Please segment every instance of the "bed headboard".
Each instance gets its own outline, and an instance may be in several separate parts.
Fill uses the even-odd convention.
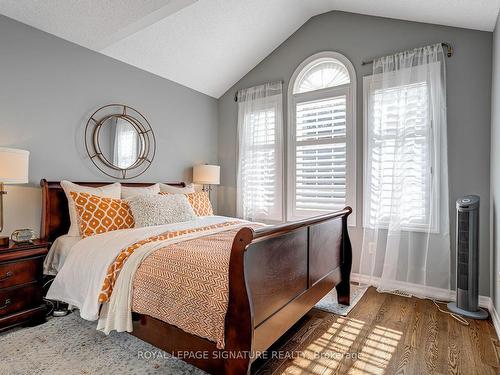
[[[42,217],[40,238],[49,241],[53,241],[58,237],[67,233],[69,229],[70,223],[67,198],[60,184],[60,181],[49,181],[42,179],[40,183],[42,190]],[[114,182],[74,182],[80,185],[95,187],[99,187]],[[120,183],[124,186],[135,187],[147,187],[155,183]],[[179,187],[186,187],[185,182],[179,182],[166,184]]]

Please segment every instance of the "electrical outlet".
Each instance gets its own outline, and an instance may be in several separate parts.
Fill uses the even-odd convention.
[[[497,284],[500,284],[500,272],[498,272],[497,277]]]

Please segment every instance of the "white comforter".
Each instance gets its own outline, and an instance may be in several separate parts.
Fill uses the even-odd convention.
[[[121,250],[140,240],[169,231],[187,229],[232,221],[237,219],[219,216],[207,216],[191,221],[152,227],[128,229],[109,232],[83,239],[73,246],[62,267],[56,276],[47,294],[48,299],[63,301],[80,309],[80,316],[87,320],[98,320],[100,305],[97,300],[109,266],[115,259]],[[130,289],[135,271],[144,257],[152,251],[164,246],[172,240],[148,243],[139,249],[128,259],[118,277],[111,298],[112,309],[105,305],[103,309],[104,315],[101,320],[98,328],[107,333],[114,329],[131,331],[130,308]],[[178,237],[176,242],[215,232],[215,231],[196,233],[190,235]],[[229,230],[228,226],[218,230]],[[115,315],[110,316],[110,309]]]

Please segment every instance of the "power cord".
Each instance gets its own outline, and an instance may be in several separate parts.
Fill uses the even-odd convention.
[[[49,284],[53,282],[54,278],[49,279],[47,282],[46,282],[43,284],[42,289],[46,289],[44,288]]]
[[[46,314],[47,317],[51,315],[55,317],[60,317],[68,315],[70,312],[67,308],[61,307],[61,303],[59,301],[55,301],[47,299],[48,298],[43,298],[43,301],[51,305],[50,311]],[[42,289],[44,290],[49,284],[53,282],[54,278],[51,278],[43,284]]]
[[[441,301],[437,301],[432,299],[432,301],[437,308],[441,313],[444,313],[449,315],[456,320],[461,324],[465,326],[469,326],[470,324],[471,323],[461,316],[455,313],[445,310],[444,310],[438,305],[441,304],[445,304],[448,302]]]
[[[471,324],[466,319],[459,315],[455,313],[451,312],[447,310],[443,310],[439,305],[440,304],[447,304],[447,302],[441,301],[436,300],[428,298],[424,298],[432,301],[438,310],[439,312],[450,315],[450,316],[456,320],[461,324],[465,326],[469,326]],[[388,293],[407,298],[411,298],[413,296],[412,295],[406,292],[398,290],[393,290],[395,291],[389,291]]]
[[[54,311],[55,306],[53,302],[54,301],[49,300],[45,298],[43,298],[43,301],[51,306],[50,309],[50,310],[46,315],[46,317],[48,317],[52,315]]]

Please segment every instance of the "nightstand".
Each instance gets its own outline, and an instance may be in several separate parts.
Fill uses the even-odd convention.
[[[48,250],[50,243],[42,240],[35,240],[31,243],[27,243],[15,244],[10,242],[9,247],[0,247],[0,332],[16,325],[26,323],[36,323],[44,321],[46,310],[43,300],[42,280],[43,274],[43,262]]]

